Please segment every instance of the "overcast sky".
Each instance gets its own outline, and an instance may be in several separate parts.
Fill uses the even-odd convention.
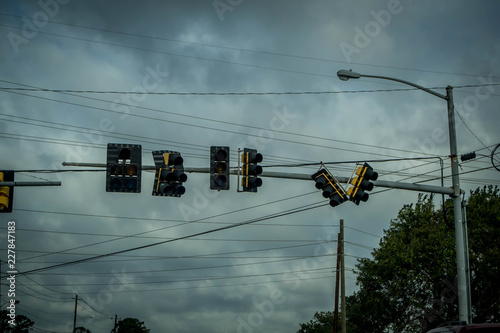
[[[461,188],[466,192],[490,184],[500,185],[499,173],[491,168],[490,153],[499,142],[500,61],[500,4],[495,1],[283,1],[244,0],[92,1],[61,0],[17,1],[0,0],[0,170],[16,170],[16,181],[62,181],[61,187],[15,187],[14,213],[1,215],[1,261],[7,261],[7,221],[16,222],[16,270],[25,272],[187,236],[242,222],[254,223],[86,262],[16,276],[17,313],[30,317],[39,331],[64,332],[72,331],[75,293],[79,295],[77,324],[96,332],[110,332],[115,318],[139,318],[153,332],[295,332],[318,311],[333,311],[337,242],[340,218],[345,221],[346,294],[356,291],[354,268],[358,258],[369,257],[401,207],[417,201],[419,193],[375,187],[368,201],[357,206],[350,201],[332,209],[311,181],[265,178],[257,193],[237,193],[237,177],[232,178],[230,191],[210,191],[208,174],[190,174],[182,198],[152,197],[154,173],[143,171],[141,194],[105,192],[105,172],[41,173],[21,170],[86,170],[90,168],[62,166],[62,162],[106,163],[106,145],[110,143],[141,144],[143,165],[153,166],[152,150],[175,150],[182,153],[185,167],[208,167],[210,145],[230,146],[232,167],[237,165],[237,148],[255,148],[264,155],[263,170],[311,175],[320,165],[291,167],[300,163],[347,162],[328,166],[336,176],[349,177],[358,162],[369,161],[381,179],[441,186],[439,156],[444,162],[444,186],[451,186],[446,101],[393,81],[370,79],[340,81],[335,74],[341,69],[404,79],[445,94],[445,86],[453,85],[459,155],[475,151],[478,158],[461,164]],[[8,302],[6,280],[2,278],[2,303]],[[424,157],[429,159],[383,162],[377,160]],[[76,92],[22,90],[18,88],[69,90]],[[153,93],[221,93],[213,95]],[[436,206],[441,205],[441,195],[435,195]],[[2,277],[8,269],[2,264]]]

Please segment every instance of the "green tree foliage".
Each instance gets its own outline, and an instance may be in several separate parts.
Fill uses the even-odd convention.
[[[300,330],[296,333],[331,333],[333,330],[334,317],[333,312],[316,312],[313,319],[306,323],[300,325]]]
[[[150,330],[146,328],[145,324],[137,319],[133,318],[126,318],[117,322],[117,328],[116,332],[119,333],[148,333],[151,331]]]
[[[84,327],[83,327],[79,326],[81,327],[76,327],[75,329],[75,333],[93,333],[90,330]]]
[[[456,260],[453,210],[451,201],[446,202],[444,211],[434,206],[432,196],[420,196],[417,204],[404,206],[385,234],[378,249],[374,250],[372,259],[361,259],[357,266],[358,274],[357,283],[361,289],[347,299],[347,314],[351,332],[422,332],[437,326],[441,323],[458,319],[456,275]],[[468,229],[471,276],[471,288],[474,322],[500,321],[500,289],[497,282],[500,274],[500,197],[498,188],[490,186],[470,193],[466,210]]]
[[[12,319],[8,316],[9,312],[6,310],[2,310],[0,316],[0,332],[11,333],[23,333],[27,332],[32,329],[33,324],[34,326],[34,321],[23,315],[16,315],[15,322],[15,326],[10,325],[9,322]]]

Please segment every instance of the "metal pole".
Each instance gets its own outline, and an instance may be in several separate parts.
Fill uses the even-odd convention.
[[[460,196],[461,192],[460,187],[458,166],[456,133],[454,111],[453,95],[451,86],[447,86],[445,96],[439,93],[414,83],[395,78],[375,75],[366,75],[344,70],[342,70],[337,73],[340,79],[345,80],[352,78],[356,79],[361,77],[365,77],[389,80],[398,82],[409,85],[429,93],[447,101],[450,148],[450,153],[452,177],[452,193],[450,194],[453,199],[455,226],[455,235],[457,270],[458,296],[459,320],[470,323],[472,317],[470,300],[468,296],[470,292],[470,283],[466,277],[466,257],[468,257],[466,242],[466,227],[462,218],[461,201]]]
[[[448,86],[446,89],[447,94],[448,118],[450,145],[450,153],[452,177],[452,187],[454,192],[452,196],[453,200],[455,227],[456,259],[457,263],[458,302],[459,312],[459,320],[462,321],[470,322],[468,288],[466,275],[465,252],[465,235],[462,214],[461,201],[461,194],[459,178],[459,171],[457,153],[457,147],[454,108],[452,87]]]
[[[468,290],[468,296],[467,294],[468,300],[468,305],[469,323],[472,323],[472,307],[470,281],[470,268],[469,255],[468,240],[467,221],[466,208],[467,207],[462,204],[462,216],[464,221],[463,226],[464,226],[464,230],[463,230],[465,238],[465,250],[464,254],[465,254],[466,275]]]
[[[341,329],[342,333],[346,333],[346,310],[345,287],[345,277],[344,244],[344,221],[342,218],[340,221],[340,245],[341,249],[340,253],[341,257],[341,299]]]
[[[13,186],[17,187],[24,186],[61,186],[61,182],[59,181],[40,181],[36,182],[32,181],[12,181],[8,182],[0,182],[0,186]]]
[[[450,195],[454,195],[454,190],[449,187],[444,187],[411,183],[398,182],[394,181],[377,180],[373,182],[374,186],[395,189],[401,189],[422,192],[445,194]],[[265,171],[259,176],[264,177],[312,181],[311,174],[304,174],[280,172]],[[106,168],[106,164],[96,163],[63,162],[63,166],[91,167]],[[204,167],[184,167],[184,172],[189,173],[210,173],[210,168]],[[142,166],[142,170],[147,171],[155,171],[155,166]],[[343,183],[347,183],[350,177],[336,177],[339,182]],[[230,175],[237,175],[238,170],[230,170]]]

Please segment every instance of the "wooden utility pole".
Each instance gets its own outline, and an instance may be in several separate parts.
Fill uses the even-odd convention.
[[[342,218],[340,221],[340,244],[341,252],[340,250],[341,262],[341,266],[340,264],[341,270],[341,315],[342,315],[341,319],[341,323],[342,333],[346,333],[346,311],[345,288],[345,273],[344,250],[344,221]]]
[[[76,298],[75,296],[75,305],[74,316],[74,320],[73,333],[75,333],[76,329],[76,325],[77,311],[78,296],[79,295],[75,294]]]
[[[338,319],[339,294],[339,281],[340,269],[340,265],[341,239],[341,235],[339,232],[338,237],[337,252],[336,269],[336,273],[335,294],[335,301],[334,318],[334,322],[333,333],[337,333]]]

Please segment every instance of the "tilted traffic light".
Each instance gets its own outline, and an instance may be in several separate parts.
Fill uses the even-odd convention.
[[[366,202],[369,198],[369,194],[364,191],[371,191],[373,188],[373,184],[370,180],[376,181],[378,177],[378,173],[374,171],[372,167],[368,163],[364,163],[363,166],[359,166],[356,170],[355,173],[358,177],[353,177],[350,183],[353,186],[348,189],[348,194],[351,200],[357,205],[359,205],[360,201]]]
[[[210,149],[210,190],[229,190],[230,185],[229,180],[230,179],[229,174],[230,169],[229,168],[230,155],[229,154],[230,150],[229,147],[211,146]]]
[[[116,144],[109,143],[107,147],[106,181],[106,192],[113,192],[140,193],[141,189],[142,152],[142,145]]]
[[[14,186],[0,186],[0,213],[12,213],[12,208],[13,198]],[[14,182],[14,171],[0,171],[0,182]]]
[[[317,172],[310,176],[315,182],[316,188],[323,191],[322,196],[330,199],[330,206],[335,207],[347,200],[347,196],[344,189],[332,175],[325,169],[321,169]]]
[[[243,164],[241,172],[243,176],[241,185],[244,192],[257,192],[257,188],[262,185],[262,179],[257,177],[262,173],[263,169],[258,163],[262,162],[263,158],[262,154],[258,153],[257,150],[253,149],[244,148],[244,151],[241,160]]]
[[[152,153],[156,169],[152,195],[159,196],[164,196],[179,197],[185,193],[185,187],[181,184],[187,181],[187,176],[184,172],[183,159],[179,152],[162,150],[163,151],[153,151]]]

